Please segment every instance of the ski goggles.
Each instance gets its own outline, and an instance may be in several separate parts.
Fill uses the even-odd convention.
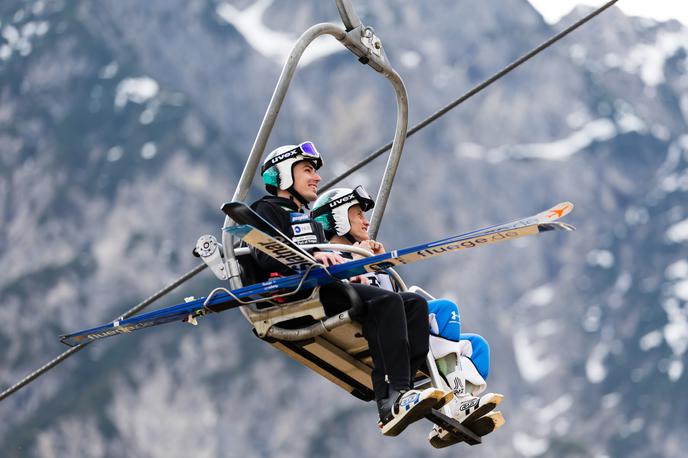
[[[375,202],[365,189],[360,185],[354,188],[351,193],[345,195],[335,199],[320,207],[311,213],[312,218],[333,210],[338,207],[354,202],[358,204],[364,212],[374,208]]]
[[[262,168],[261,173],[281,162],[301,156],[302,160],[308,160],[313,161],[316,169],[319,169],[323,164],[322,159],[314,144],[309,140],[298,145],[293,149],[277,155],[265,163]]]

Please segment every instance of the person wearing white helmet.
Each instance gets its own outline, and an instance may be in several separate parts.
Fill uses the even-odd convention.
[[[486,380],[489,370],[489,346],[484,338],[476,334],[461,333],[458,305],[447,299],[437,299],[428,302],[429,326],[431,331],[430,344],[443,380],[443,388],[454,391],[455,397],[448,406],[453,417],[479,435],[485,435],[502,426],[505,422],[501,413],[493,410],[503,399],[501,394],[489,393],[477,397],[486,390]],[[361,185],[353,189],[347,188],[332,189],[321,195],[314,204],[311,216],[323,226],[327,238],[332,243],[359,246],[375,255],[385,252],[384,246],[380,242],[370,239],[368,232],[369,223],[364,213],[374,207],[374,201]],[[441,428],[434,427],[428,438],[433,447],[442,448],[457,442],[456,438]],[[365,274],[369,283],[384,289],[394,289],[388,274],[383,272]],[[342,254],[357,259],[360,255]]]
[[[400,434],[409,424],[422,418],[434,408],[440,408],[454,397],[452,391],[433,388],[413,391],[411,376],[422,362],[428,350],[427,301],[419,295],[407,293],[401,294],[367,285],[365,279],[356,277],[351,284],[365,306],[365,310],[351,317],[361,323],[374,365],[372,380],[380,418],[379,425],[382,434],[394,436]],[[322,227],[302,211],[317,198],[318,185],[321,179],[317,172],[324,163],[313,142],[305,142],[298,145],[282,146],[271,152],[264,161],[261,172],[265,188],[270,194],[253,203],[251,208],[298,244],[327,243]],[[260,251],[251,249],[253,279],[259,282],[271,277],[290,274],[288,268]],[[325,284],[319,292],[326,313],[330,316],[346,311],[350,306],[336,289]],[[327,266],[347,262],[342,256],[333,252],[315,250],[313,254],[317,261]]]

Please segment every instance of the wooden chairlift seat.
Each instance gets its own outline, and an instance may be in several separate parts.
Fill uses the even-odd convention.
[[[305,297],[282,303],[267,300],[252,307],[244,307],[244,314],[254,327],[254,333],[293,359],[309,368],[361,400],[368,401],[375,399],[371,379],[373,363],[366,340],[363,336],[360,324],[354,321],[339,323],[335,328],[322,330],[320,334],[302,339],[284,338],[276,338],[273,334],[279,334],[284,330],[289,330],[293,334],[313,326],[327,318],[324,308],[320,300],[320,288],[315,288]],[[416,384],[430,385],[428,370],[417,373],[415,378]],[[400,289],[407,290],[406,286],[395,271],[393,277]],[[250,262],[247,258],[239,257],[240,263],[250,271]],[[355,248],[331,245],[339,250],[359,251]],[[428,363],[434,365],[434,358],[428,358]],[[247,283],[254,279],[244,278]]]

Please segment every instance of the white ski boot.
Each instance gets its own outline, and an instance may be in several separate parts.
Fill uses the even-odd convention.
[[[454,399],[444,408],[444,413],[481,436],[489,433],[505,424],[501,413],[489,416],[479,422],[481,418],[492,411],[503,400],[503,395],[494,393],[488,393],[481,396],[477,396],[486,389],[486,382],[478,372],[473,363],[468,357],[454,354],[452,360],[456,361],[454,371],[446,375],[446,382],[450,383],[454,394]],[[429,435],[428,439],[433,447],[440,448],[462,441],[462,439],[456,437],[439,426],[435,426]]]
[[[408,426],[412,423],[421,419],[426,415],[434,408],[440,408],[453,399],[453,395],[452,391],[445,391],[435,388],[428,388],[422,391],[418,390],[397,391],[389,387],[389,397],[378,400],[378,408],[380,416],[380,420],[378,425],[383,435],[394,436],[398,435]]]

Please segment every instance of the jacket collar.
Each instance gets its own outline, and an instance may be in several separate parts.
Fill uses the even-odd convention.
[[[288,211],[301,212],[304,211],[300,210],[296,202],[286,198],[276,196],[268,195],[269,196],[264,196],[261,200],[265,201],[271,204],[279,206]],[[301,208],[304,209],[303,205]]]

